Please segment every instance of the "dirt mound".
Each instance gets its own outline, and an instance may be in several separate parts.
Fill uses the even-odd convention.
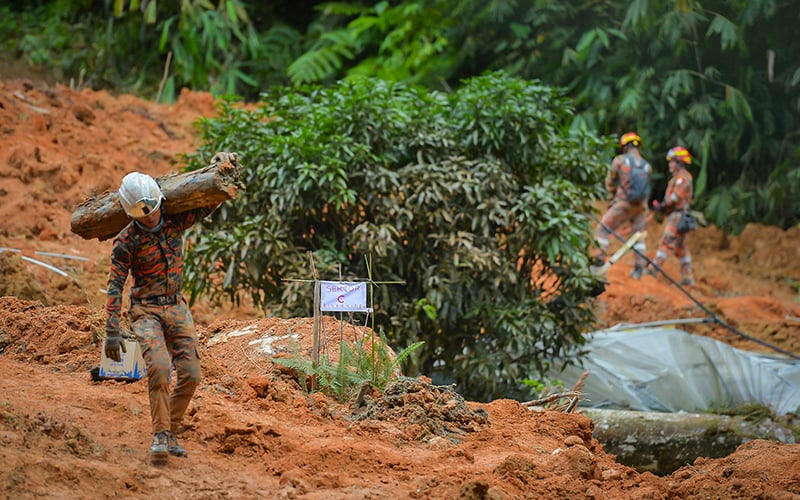
[[[97,362],[100,334],[104,331],[105,319],[98,314],[83,307],[65,305],[45,306],[40,301],[23,301],[11,296],[0,297],[0,353],[19,362],[53,365],[58,371],[74,372],[79,371],[87,372]]]
[[[145,498],[165,494],[198,498],[511,498],[534,497],[612,498],[789,497],[800,493],[800,446],[753,440],[721,460],[700,459],[665,478],[640,473],[617,463],[592,436],[593,421],[579,414],[531,411],[515,401],[499,400],[488,404],[468,403],[450,388],[432,386],[428,380],[400,378],[382,393],[369,392],[361,404],[343,403],[301,390],[296,380],[273,368],[267,358],[241,363],[251,355],[239,342],[204,343],[201,355],[205,377],[192,404],[181,437],[191,457],[172,461],[164,468],[149,466],[146,452],[150,436],[146,383],[91,382],[88,370],[99,358],[86,308],[75,306],[43,306],[37,302],[7,297],[0,300],[0,332],[4,333],[0,361],[2,398],[0,491],[10,497],[71,497],[77,485],[82,496]],[[286,321],[264,319],[256,324],[281,332]],[[310,328],[294,328],[299,344],[309,344]],[[215,338],[205,329],[204,339]]]
[[[583,415],[529,410],[515,401],[500,400],[485,404],[464,401],[452,388],[433,386],[429,380],[400,378],[383,392],[368,389],[345,402],[304,391],[295,373],[272,362],[274,356],[309,355],[314,323],[308,318],[261,318],[245,305],[198,303],[192,308],[200,337],[204,378],[191,405],[181,437],[191,456],[157,469],[148,464],[146,452],[151,439],[147,393],[144,382],[91,381],[89,370],[98,364],[110,241],[84,240],[69,232],[71,210],[89,194],[114,189],[125,172],[137,169],[158,176],[177,170],[180,155],[197,147],[192,121],[215,111],[208,94],[184,92],[176,105],[160,105],[137,98],[23,81],[0,82],[0,248],[0,338],[0,405],[4,413],[0,423],[0,490],[5,498],[109,497],[148,498],[159,495],[199,498],[675,498],[792,497],[800,495],[800,446],[753,440],[725,459],[700,459],[665,478],[637,472],[616,462],[592,436],[593,421]],[[702,228],[691,236],[697,283],[691,295],[736,329],[800,354],[798,227],[785,232],[753,224],[740,237],[726,239],[715,228]],[[610,286],[596,302],[602,325],[702,316],[705,312],[690,297],[661,278],[630,279],[630,255],[609,270]],[[324,355],[334,362],[341,354],[341,346],[371,338],[368,331],[326,317],[320,339]],[[717,325],[696,324],[685,329],[747,349],[768,350]],[[662,228],[651,220],[647,240],[652,255]],[[677,264],[671,258],[665,270],[677,277]]]
[[[474,411],[469,408],[466,401],[451,387],[434,387],[428,379],[401,377],[397,380],[390,383],[379,397],[368,397],[360,406],[364,407],[353,416],[358,420],[376,420],[389,421],[404,428],[405,441],[430,441],[436,438],[447,438],[451,443],[458,444],[465,433],[479,431],[490,422],[485,410],[479,408]]]
[[[117,188],[120,180],[128,171],[139,170],[155,175],[165,174],[176,169],[179,154],[189,152],[195,138],[192,120],[202,116],[209,116],[214,112],[211,96],[185,91],[174,106],[163,106],[127,96],[113,96],[107,92],[77,91],[58,85],[54,87],[38,86],[28,82],[0,83],[0,117],[4,146],[0,151],[0,176],[3,180],[0,209],[0,236],[24,235],[42,240],[63,240],[69,236],[69,219],[72,209],[89,195]]]

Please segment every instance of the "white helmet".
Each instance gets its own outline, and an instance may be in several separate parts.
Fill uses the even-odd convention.
[[[133,172],[126,175],[123,179],[118,193],[121,204],[125,211],[130,217],[137,218],[145,217],[160,207],[162,199],[166,199],[156,181],[151,176],[137,172]]]

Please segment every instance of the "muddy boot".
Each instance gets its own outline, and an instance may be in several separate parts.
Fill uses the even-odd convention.
[[[636,265],[632,271],[631,270],[630,276],[634,279],[638,280],[642,277],[643,270],[642,266]]]
[[[168,447],[168,451],[169,455],[177,457],[187,457],[188,455],[187,451],[178,443],[176,435],[172,432],[168,432],[167,435]]]
[[[159,432],[154,435],[150,451],[151,464],[155,465],[162,465],[167,462],[169,454],[167,432]]]

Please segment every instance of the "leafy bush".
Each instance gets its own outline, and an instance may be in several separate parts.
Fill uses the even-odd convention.
[[[364,258],[371,259],[370,278],[376,281],[403,281],[404,285],[379,285],[374,289],[375,322],[393,344],[426,343],[403,370],[412,376],[420,372],[461,384],[460,391],[476,399],[490,399],[528,391],[519,381],[546,370],[553,359],[576,353],[595,317],[588,303],[594,283],[588,269],[592,203],[599,198],[610,143],[572,126],[571,105],[552,88],[496,73],[468,80],[453,95],[431,92],[375,79],[353,79],[328,88],[276,89],[266,94],[255,109],[224,101],[220,117],[199,123],[206,144],[189,159],[193,169],[218,150],[238,151],[245,167],[247,191],[219,209],[205,226],[196,226],[186,257],[185,278],[193,297],[208,291],[215,299],[250,294],[255,303],[274,314],[294,316],[311,315],[312,295],[309,285],[288,279],[311,277],[306,254],[310,250],[323,279],[354,279],[364,276]]]

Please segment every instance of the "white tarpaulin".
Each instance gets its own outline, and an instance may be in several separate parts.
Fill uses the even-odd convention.
[[[749,403],[764,404],[777,415],[800,411],[800,361],[785,356],[761,354],[737,349],[710,338],[692,335],[672,327],[632,327],[626,329],[611,329],[592,333],[586,347],[589,352],[583,361],[583,366],[571,366],[562,371],[548,373],[549,378],[561,380],[566,387],[571,387],[586,369],[590,372],[583,385],[581,406],[648,411],[674,412],[681,411],[694,412],[717,408],[732,408]]]
[[[337,311],[355,311],[368,312],[371,310],[367,306],[367,282],[343,282],[321,281],[320,296],[320,310],[324,312]]]

